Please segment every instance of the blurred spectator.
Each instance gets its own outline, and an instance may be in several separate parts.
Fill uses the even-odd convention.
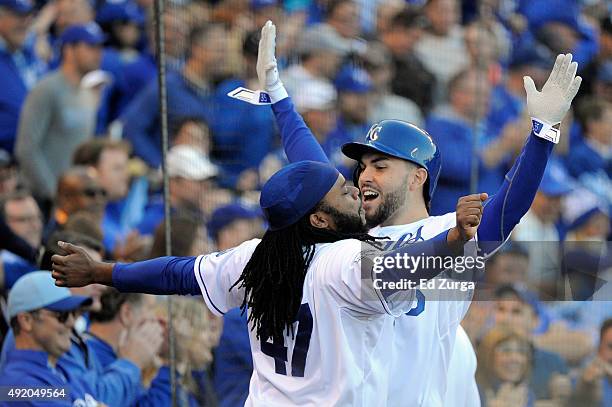
[[[331,81],[335,76],[343,59],[350,52],[350,47],[335,31],[325,30],[319,26],[310,29],[306,31],[301,35],[297,48],[299,59],[299,63],[291,66],[282,74],[283,81],[289,94],[296,95],[306,90],[303,84],[313,80],[319,80],[331,83]]]
[[[596,354],[592,361],[581,371],[576,386],[576,392],[574,396],[574,405],[608,406],[612,404],[612,385],[611,381],[612,375],[612,319],[607,319],[601,326],[598,349]]]
[[[441,103],[447,99],[446,89],[451,79],[468,67],[469,63],[467,51],[464,40],[463,28],[459,25],[461,18],[458,0],[428,0],[424,8],[424,12],[430,23],[429,29],[416,46],[416,53],[429,72],[433,73],[436,78],[436,85],[434,97],[434,103]]]
[[[56,230],[61,230],[71,215],[81,210],[89,212],[101,222],[106,202],[106,191],[101,187],[97,173],[94,169],[81,166],[77,166],[69,169],[61,175],[57,188],[57,196],[54,209],[51,218],[45,228],[44,236],[47,237]]]
[[[173,126],[171,133],[172,137],[171,142],[172,146],[177,145],[188,145],[199,150],[203,154],[209,157],[212,149],[212,143],[210,130],[206,122],[197,117],[190,117],[188,116],[177,119]]]
[[[461,72],[453,78],[449,85],[449,104],[437,108],[428,119],[426,128],[438,146],[445,161],[441,171],[435,196],[431,206],[431,215],[439,215],[453,211],[458,198],[475,191],[471,188],[476,188],[481,192],[493,193],[501,185],[505,171],[498,167],[481,170],[483,163],[478,151],[487,147],[491,134],[486,131],[485,124],[483,120],[489,109],[490,91],[490,86],[485,72],[471,69]],[[474,164],[478,170],[478,185],[472,185],[472,170]]]
[[[334,82],[338,93],[338,117],[335,128],[328,136],[322,146],[329,159],[348,180],[352,177],[354,161],[344,156],[340,149],[344,143],[361,140],[368,131],[370,126],[368,119],[371,93],[373,89],[371,79],[366,71],[351,64],[347,64],[339,72]]]
[[[139,368],[139,372],[152,366],[163,341],[163,331],[160,323],[155,316],[154,309],[156,301],[154,296],[134,293],[119,293],[115,288],[106,288],[101,299],[102,306],[99,311],[91,314],[92,322],[89,332],[84,336],[87,347],[96,359],[99,365],[96,370],[103,372],[117,365],[118,360]],[[169,373],[166,366],[151,383],[151,391],[146,392],[139,384],[128,389],[132,400],[137,400],[133,405],[162,405],[169,402]]]
[[[141,250],[150,243],[146,239],[142,239],[135,230],[136,226],[141,222],[143,216],[147,198],[146,184],[136,181],[130,187],[130,176],[128,170],[130,147],[126,142],[100,138],[94,138],[80,145],[75,152],[73,160],[74,165],[87,165],[96,169],[100,183],[104,189],[108,199],[102,221],[105,248],[109,253],[116,252],[121,254],[125,259],[127,246],[131,252]]]
[[[609,11],[599,20],[598,45],[598,52],[595,58],[586,66],[582,68],[583,83],[579,92],[579,96],[597,93],[595,86],[597,79],[598,72],[603,65],[608,61],[612,61],[612,17]],[[607,100],[612,102],[612,98]]]
[[[545,331],[547,327],[547,321],[546,316],[535,294],[512,285],[506,285],[498,288],[496,292],[496,302],[494,316],[495,325],[516,331],[526,338],[531,338],[536,333]],[[550,399],[549,384],[555,375],[567,375],[569,371],[567,364],[559,354],[542,349],[537,346],[532,346],[531,369],[529,381],[529,386],[537,399]]]
[[[18,171],[17,164],[8,152],[4,150],[0,149],[0,196],[14,191],[16,190],[19,184]]]
[[[238,86],[245,85],[241,80],[226,80],[215,86],[213,81],[223,72],[227,48],[227,30],[220,24],[210,24],[205,26],[196,28],[190,33],[188,57],[182,70],[170,72],[167,79],[168,97],[168,117],[170,124],[179,116],[195,116],[201,118],[208,123],[213,135],[215,150],[212,155],[225,170],[221,179],[227,185],[235,185],[243,170],[257,167],[269,148],[269,143],[273,133],[272,116],[267,108],[260,106],[253,106],[227,98],[226,94]],[[135,154],[145,160],[150,167],[157,168],[161,163],[157,80],[154,80],[134,99],[120,119],[125,137],[132,142]]]
[[[358,2],[351,0],[330,0],[327,4],[325,19],[322,25],[323,29],[331,29],[347,41],[352,41],[360,35],[361,31],[359,16],[360,11]]]
[[[566,160],[566,165],[570,174],[577,179],[580,183],[599,196],[612,208],[612,104],[600,98],[585,98],[578,109],[578,116],[584,135],[570,150]]]
[[[104,116],[99,118],[103,123],[103,127],[117,118],[131,100],[156,73],[155,61],[150,54],[141,52],[138,48],[143,37],[145,16],[135,3],[130,0],[118,2],[104,2],[96,13],[96,20],[108,35],[102,59],[101,67],[113,75],[112,85],[105,92],[101,109]]]
[[[554,298],[557,293],[557,286],[560,275],[560,234],[555,224],[560,220],[562,197],[570,192],[574,188],[570,185],[571,181],[564,168],[557,161],[550,161],[547,166],[538,191],[530,209],[513,231],[512,237],[514,240],[530,242],[528,246],[530,261],[528,277],[531,286],[541,288],[541,293]]]
[[[176,362],[178,377],[177,399],[180,400],[180,405],[199,406],[212,406],[217,405],[216,397],[211,379],[209,370],[212,359],[212,350],[218,344],[222,326],[222,319],[211,314],[200,298],[178,297],[173,300],[172,312],[177,343],[181,344],[176,351]],[[167,320],[167,307],[159,304],[158,309]]]
[[[395,74],[393,70],[391,55],[384,45],[379,43],[369,42],[367,51],[364,56],[366,62],[365,67],[367,71],[372,79],[373,87],[373,91],[369,99],[370,105],[369,112],[369,122],[374,123],[387,119],[391,119],[400,118],[413,124],[420,127],[423,125],[423,118],[419,107],[411,100],[391,93],[391,81]]]
[[[10,228],[15,234],[25,240],[28,244],[34,248],[38,248],[41,244],[42,232],[42,216],[40,211],[36,202],[29,192],[21,190],[3,196],[0,202],[0,212]],[[29,259],[25,259],[17,255],[6,250],[0,251],[0,287],[6,290],[10,289],[17,279],[26,273],[36,270],[37,268]]]
[[[527,282],[527,273],[529,266],[529,252],[519,243],[508,241],[491,257],[487,260],[487,264],[485,276],[485,281],[493,290],[502,285],[512,284],[525,285]]]
[[[167,169],[170,180],[170,201],[171,211],[178,210],[191,213],[197,216],[201,216],[214,208],[214,203],[210,200],[221,198],[221,194],[216,195],[213,191],[215,187],[212,179],[218,175],[217,167],[208,161],[206,157],[193,147],[185,145],[174,146],[169,152],[167,160]],[[164,215],[164,205],[162,196],[154,196],[145,210],[145,215],[138,229],[141,234],[152,235],[156,227],[162,222]],[[209,200],[202,200],[205,196]]]
[[[239,203],[232,203],[218,208],[212,213],[211,218],[207,224],[208,232],[216,244],[218,251],[226,250],[241,244],[241,243],[263,235],[264,230],[262,217],[258,211]]]
[[[487,333],[478,347],[478,366],[476,375],[483,407],[509,406],[520,407],[534,406],[535,397],[528,384],[528,379],[532,364],[533,356],[533,347],[529,340],[515,331],[497,327]]]
[[[324,144],[329,134],[336,126],[337,114],[337,93],[335,88],[327,82],[316,79],[312,79],[307,82],[303,90],[299,91],[293,96],[293,100],[298,111],[302,116],[306,124],[320,143]]]
[[[92,93],[80,87],[81,80],[85,74],[98,68],[101,56],[102,32],[95,23],[70,27],[62,34],[62,66],[40,81],[28,96],[21,114],[16,149],[16,153],[26,179],[39,200],[48,205],[54,195],[60,175],[69,168],[72,154],[78,145],[88,137],[93,136],[97,106]]]
[[[507,53],[509,46],[508,41],[505,37],[503,32],[496,31],[487,21],[475,20],[465,27],[464,38],[465,44],[470,60],[470,65],[475,68],[482,69],[488,72],[490,80],[494,83],[500,82],[501,77],[501,68],[500,61],[504,53]]]
[[[32,386],[62,388],[67,388],[67,397],[70,403],[95,403],[95,390],[78,381],[66,379],[69,375],[58,363],[58,359],[71,348],[71,331],[75,322],[75,316],[79,309],[91,302],[90,298],[72,295],[67,288],[56,287],[50,272],[31,272],[20,279],[14,286],[9,295],[8,312],[15,338],[15,348],[9,352],[0,377],[0,383],[4,386]]]
[[[394,74],[391,81],[391,88],[394,93],[413,101],[419,106],[423,114],[427,114],[433,106],[433,95],[435,83],[435,77],[418,58],[415,52],[416,45],[422,37],[426,21],[421,13],[411,10],[404,10],[392,17],[389,25],[382,28],[380,38],[383,43],[391,52],[393,69]]]
[[[244,404],[248,395],[250,379],[253,371],[253,362],[250,350],[250,342],[248,333],[247,314],[242,312],[238,307],[223,315],[223,330],[219,344],[215,351],[214,380],[215,389],[218,395],[220,407],[229,407]],[[239,203],[234,203],[217,208],[212,215],[207,227],[219,251],[227,250],[245,241],[261,236],[263,231],[261,215],[256,211]]]
[[[171,250],[170,254],[166,254],[165,237],[166,226],[164,222],[160,223],[156,229],[153,243],[149,257],[154,258],[168,255],[182,257],[197,256],[203,254],[212,252],[212,245],[209,241],[203,224],[201,218],[197,217],[185,212],[176,212],[171,215],[170,221],[171,227],[170,237],[171,243]]]
[[[594,86],[594,94],[604,99],[609,103],[612,103],[612,60],[608,60],[608,61],[599,66]]]
[[[0,5],[0,86],[3,90],[0,95],[0,148],[6,150],[12,154],[17,134],[18,119],[22,105],[28,92],[34,85],[43,72],[44,64],[37,58],[34,48],[34,38],[28,38],[28,29],[32,19],[33,4],[28,0],[1,0]]]
[[[581,188],[575,190],[564,199],[563,206],[563,220],[568,229],[563,252],[563,270],[569,281],[572,299],[582,301],[592,299],[593,295],[606,284],[606,273],[612,271],[612,254],[609,249],[609,244],[606,240],[610,230],[610,218],[608,212],[608,206],[596,196],[587,190]]]

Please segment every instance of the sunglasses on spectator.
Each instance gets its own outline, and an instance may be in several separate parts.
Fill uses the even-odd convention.
[[[80,191],[80,193],[90,198],[94,198],[101,197],[103,198],[106,197],[106,192],[105,190],[101,188],[90,187],[84,189]]]
[[[65,324],[67,322],[71,315],[76,319],[80,313],[79,309],[67,311],[54,311],[46,309],[44,309],[47,313],[57,319],[57,321],[61,323],[61,324]],[[33,313],[38,313],[42,310],[40,309],[38,310],[31,312]]]

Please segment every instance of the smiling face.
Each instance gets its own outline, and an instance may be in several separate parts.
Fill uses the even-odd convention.
[[[517,384],[524,380],[527,373],[530,356],[530,349],[527,342],[516,339],[510,339],[498,344],[493,353],[493,370],[498,379],[504,382],[509,382]]]
[[[407,207],[414,201],[423,199],[423,186],[427,178],[427,171],[405,160],[378,153],[365,153],[359,163],[361,170],[358,183],[363,201],[363,207],[368,226],[372,227],[382,224],[388,224],[402,209]]]

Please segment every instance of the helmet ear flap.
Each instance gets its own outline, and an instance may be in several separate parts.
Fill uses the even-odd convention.
[[[352,177],[353,185],[358,188],[359,188],[359,183],[358,183],[362,170],[358,162],[353,170]]]

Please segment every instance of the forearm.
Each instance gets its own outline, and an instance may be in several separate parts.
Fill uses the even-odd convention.
[[[195,257],[161,257],[155,259],[127,264],[97,263],[95,274],[95,282],[107,285],[111,285],[123,292],[133,292],[162,295],[170,294],[189,295],[197,295],[201,293],[194,274]]]
[[[526,214],[532,203],[541,181],[549,158],[555,144],[538,137],[531,133],[519,156],[512,167],[506,175],[501,187],[485,205],[483,212],[482,221],[478,230],[479,242],[496,242],[500,243],[506,240],[513,228],[519,223],[521,218]]]
[[[303,119],[295,109],[290,97],[287,97],[273,104],[272,107],[281,135],[281,139],[285,153],[290,162],[295,162],[304,160],[308,160],[329,163],[329,160],[315,137],[305,123]]]

